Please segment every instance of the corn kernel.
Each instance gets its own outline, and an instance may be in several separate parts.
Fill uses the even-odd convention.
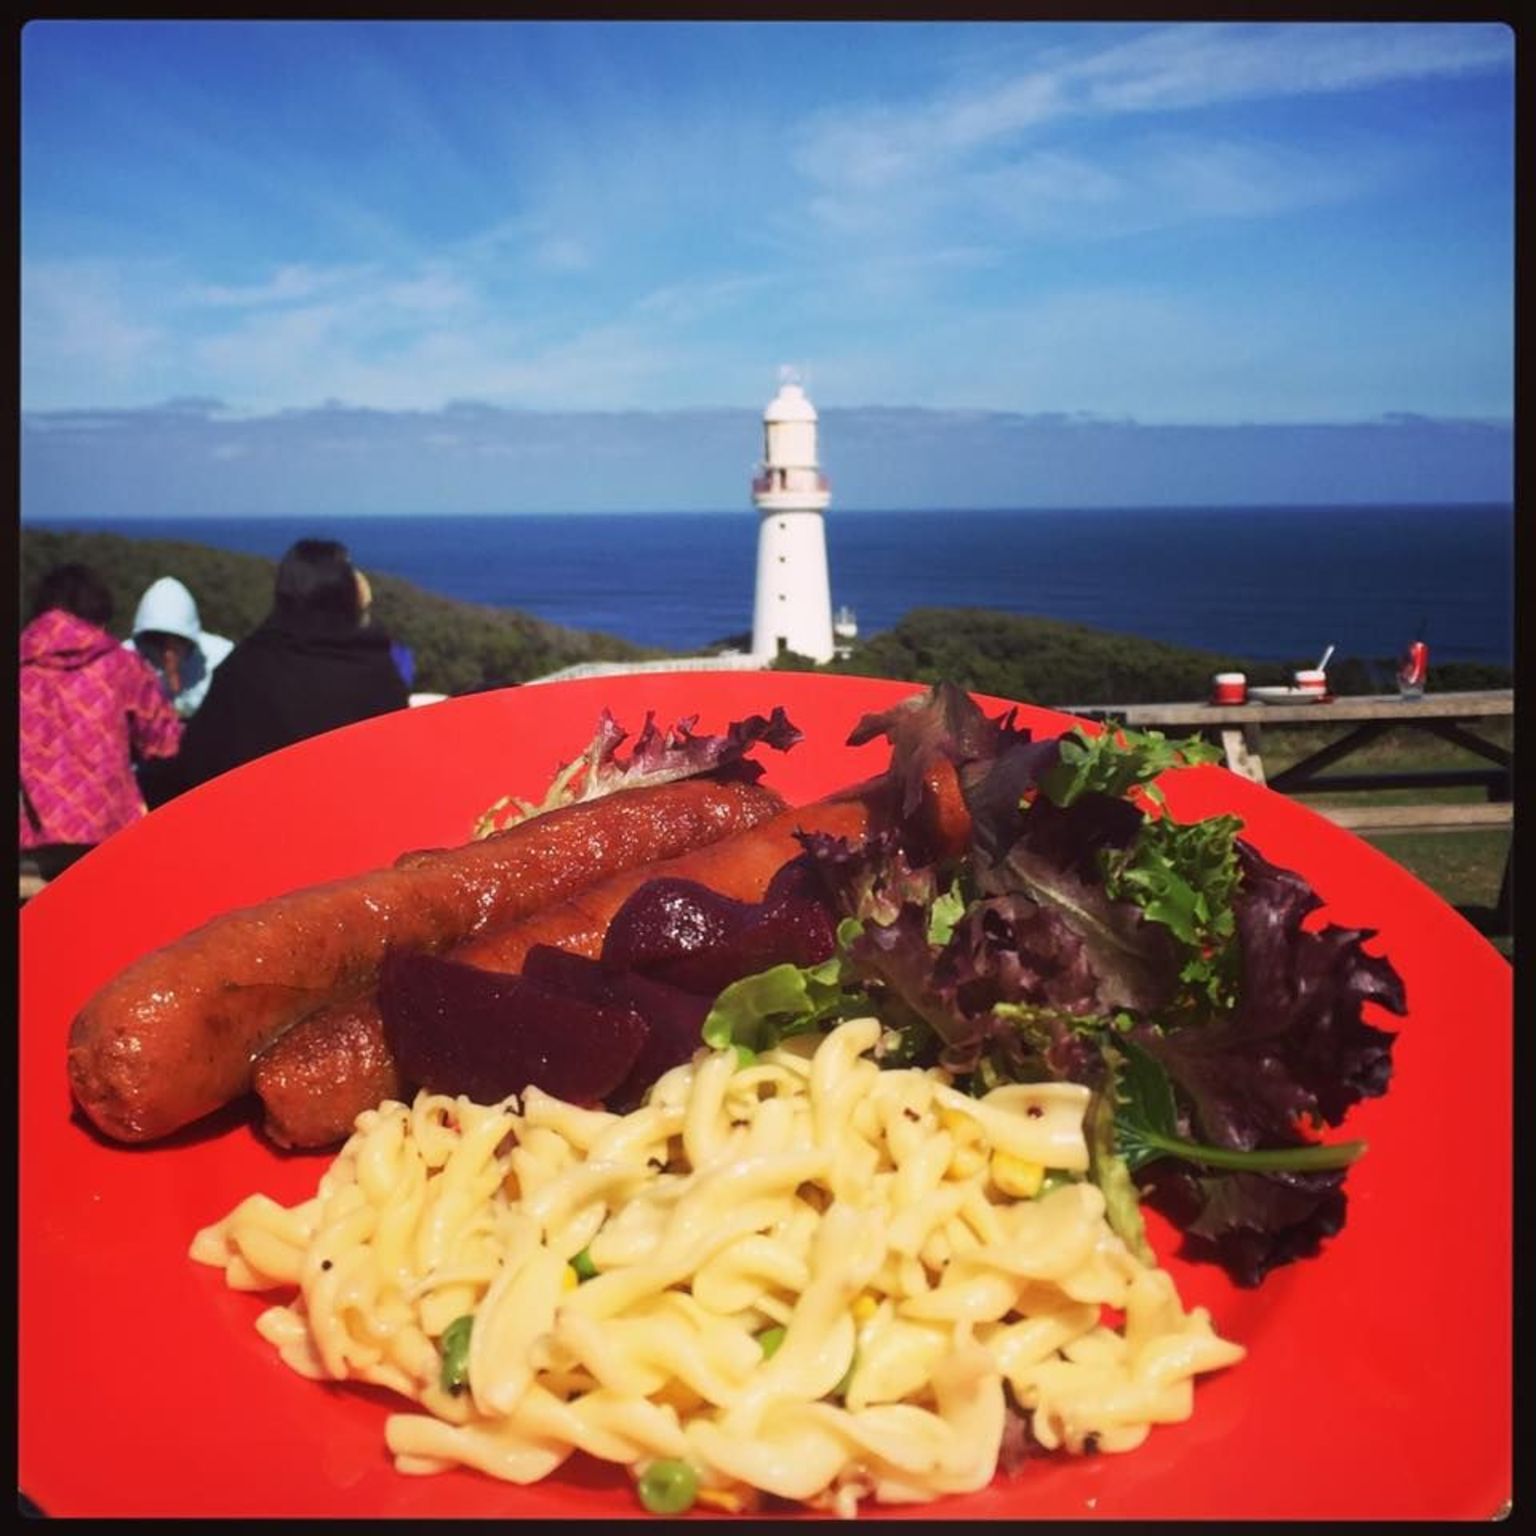
[[[698,1488],[696,1495],[696,1503],[719,1509],[729,1513],[740,1513],[744,1507],[744,1501],[740,1495],[730,1490],[706,1488]]]
[[[1025,1160],[1007,1152],[999,1151],[993,1154],[991,1162],[991,1174],[994,1184],[1004,1193],[1017,1198],[1032,1198],[1040,1191],[1045,1175],[1044,1165]]]
[[[955,1147],[946,1171],[946,1177],[957,1180],[969,1178],[981,1171],[986,1166],[987,1154],[983,1147],[973,1144],[960,1144]]]
[[[851,1314],[855,1321],[859,1323],[867,1322],[875,1315],[879,1305],[878,1298],[872,1293],[866,1290],[856,1297],[851,1306]]]
[[[562,1276],[562,1289],[569,1291],[574,1290],[580,1285],[580,1278],[574,1267],[568,1264],[564,1268]]]
[[[972,1144],[981,1140],[981,1128],[973,1117],[952,1109],[943,1109],[939,1116],[940,1126],[951,1134],[959,1144]]]

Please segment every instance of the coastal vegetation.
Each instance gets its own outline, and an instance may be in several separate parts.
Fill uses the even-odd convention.
[[[413,650],[416,668],[413,687],[419,691],[455,694],[525,681],[582,661],[643,659],[660,653],[612,636],[562,627],[517,611],[448,599],[398,578],[370,571],[374,622]],[[192,591],[205,629],[238,640],[256,627],[270,610],[276,561],[183,541],[130,538],[114,534],[22,529],[20,542],[23,619],[31,590],[43,572],[60,562],[81,561],[98,570],[114,596],[114,631],[126,638],[140,595],[158,576],[173,575]]]
[[[1243,671],[1254,686],[1287,684],[1296,668],[1315,665],[1317,657],[1269,661],[1151,641],[1136,636],[1050,619],[984,609],[913,609],[894,626],[854,646],[849,657],[820,665],[803,656],[785,655],[774,664],[779,670],[818,671],[934,683],[948,679],[971,691],[1055,707],[1202,699],[1208,695],[1212,673],[1221,670]],[[1394,690],[1394,659],[1334,657],[1329,666],[1329,687],[1342,696]],[[1447,662],[1434,665],[1434,686],[1445,690],[1511,687],[1510,668],[1476,663]]]
[[[1253,685],[1286,683],[1294,667],[1314,664],[1316,657],[1269,661],[1174,645],[1060,620],[979,609],[919,608],[854,645],[851,656],[822,665],[791,653],[774,663],[781,670],[830,672],[933,683],[947,678],[974,692],[1054,706],[1147,702],[1204,698],[1216,670],[1242,670]],[[663,653],[608,634],[567,628],[518,611],[446,598],[402,579],[370,571],[375,622],[412,649],[416,662],[415,689],[450,694],[523,682],[584,661],[651,659]],[[174,574],[194,593],[205,628],[236,640],[253,630],[270,608],[275,561],[185,541],[128,538],[123,535],[23,528],[20,541],[22,605],[38,577],[52,565],[77,559],[96,567],[113,591],[116,633],[126,636],[139,596],[156,577]],[[1392,690],[1393,658],[1335,657],[1329,668],[1330,686],[1340,695]],[[1435,662],[1432,686],[1446,690],[1512,686],[1511,668],[1473,663]],[[745,648],[751,638],[743,633],[703,649]]]

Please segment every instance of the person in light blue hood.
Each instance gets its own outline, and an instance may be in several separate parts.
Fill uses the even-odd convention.
[[[214,671],[233,649],[233,641],[202,629],[197,605],[186,585],[168,575],[153,582],[142,596],[134,618],[132,637],[125,643],[150,662],[161,682],[162,688],[180,719],[190,718],[202,703]]]

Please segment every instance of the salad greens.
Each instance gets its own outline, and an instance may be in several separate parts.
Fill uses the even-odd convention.
[[[622,790],[655,786],[708,773],[729,773],[755,781],[765,770],[746,754],[759,744],[786,752],[803,738],[779,706],[767,718],[757,714],[729,724],[723,733],[696,736],[697,715],[681,720],[665,731],[656,725],[654,712],[648,712],[641,729],[622,758],[618,750],[631,734],[604,708],[592,740],[581,754],[559,767],[541,801],[536,804],[511,795],[500,797],[477,821],[470,836],[478,840],[563,806],[588,802]]]
[[[839,921],[834,955],[816,966],[779,965],[737,982],[718,995],[703,1027],[708,1044],[764,1050],[785,1038],[873,1012],[887,1027],[877,1054],[885,1066],[941,1064],[976,1094],[1009,1081],[1072,1080],[1090,1088],[1090,1169],[1116,1231],[1145,1255],[1141,1202],[1160,1208],[1182,1231],[1188,1253],[1220,1261],[1240,1284],[1257,1284],[1273,1266],[1310,1254],[1344,1222],[1344,1172],[1365,1147],[1316,1139],[1360,1100],[1386,1091],[1394,1037],[1362,1017],[1366,1003],[1403,1013],[1403,985],[1390,964],[1363,951],[1372,931],[1303,923],[1322,903],[1302,877],[1268,863],[1240,836],[1241,822],[1230,814],[1183,824],[1170,815],[1155,779],[1168,770],[1215,761],[1214,748],[1121,728],[1037,741],[1009,715],[990,721],[958,687],[943,685],[860,723],[850,740],[890,739],[895,816],[861,846],[816,834],[801,839]],[[971,847],[960,860],[937,861],[924,834],[924,784],[940,758],[954,767],[971,821]]]

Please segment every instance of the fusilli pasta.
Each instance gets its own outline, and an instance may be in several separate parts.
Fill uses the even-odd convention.
[[[1141,1264],[1107,1226],[1101,1192],[1084,1178],[1086,1089],[1063,1083],[1013,1085],[970,1099],[939,1070],[882,1070],[869,1058],[882,1026],[868,1018],[783,1045],[743,1065],[731,1051],[704,1051],[657,1082],[643,1106],[624,1116],[575,1107],[534,1089],[494,1106],[426,1093],[364,1113],[312,1199],[290,1209],[255,1194],[193,1240],[191,1258],[221,1268],[231,1288],[291,1292],[256,1325],[290,1367],[309,1378],[375,1382],[415,1403],[386,1421],[386,1441],[402,1473],[431,1473],[459,1463],[519,1484],[549,1476],[577,1449],[642,1475],[656,1462],[685,1462],[706,1504],[748,1508],[763,1492],[852,1514],[860,1500],[917,1501],[981,1488],[995,1475],[1010,1394],[1045,1447],[1116,1452],[1139,1446],[1153,1426],[1189,1418],[1194,1377],[1240,1360],[1243,1348],[1218,1337],[1204,1308],[1185,1311],[1166,1272]],[[471,1316],[462,1374],[445,1371],[444,1333]]]

